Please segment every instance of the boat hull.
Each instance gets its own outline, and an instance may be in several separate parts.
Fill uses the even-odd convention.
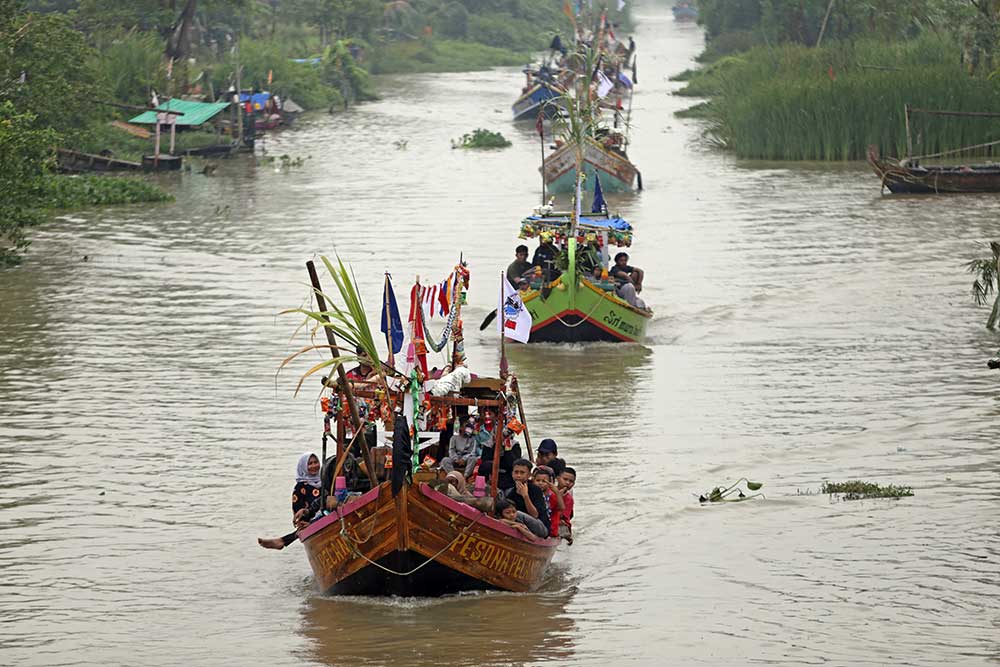
[[[897,194],[987,193],[992,192],[1000,192],[1000,167],[987,166],[975,167],[937,167],[913,168],[891,163],[880,158],[875,147],[868,147],[868,162],[884,187]]]
[[[547,84],[540,83],[534,85],[517,99],[512,106],[513,117],[514,121],[535,120],[541,110],[544,118],[550,119],[560,114],[560,105],[548,102],[560,96],[560,92]]]
[[[531,314],[533,321],[529,342],[554,342],[561,343],[584,342],[615,342],[638,343],[644,340],[648,323],[652,316],[651,312],[643,311],[633,307],[613,293],[605,291],[584,280],[579,281],[575,294],[570,294],[560,280],[544,299],[539,291],[534,291],[522,300]]]
[[[600,175],[602,187],[605,192],[631,192],[636,181],[638,170],[624,155],[606,149],[595,141],[589,140],[584,147],[583,166],[588,182],[592,182],[595,173]],[[554,193],[562,193],[573,192],[575,188],[575,157],[570,146],[565,144],[545,158],[542,168],[548,191]]]
[[[407,485],[395,499],[387,482],[343,508],[343,514],[332,514],[312,523],[299,534],[320,590],[330,594],[430,596],[473,590],[495,589],[521,592],[534,590],[540,585],[559,540],[551,539],[529,541],[510,528],[466,504],[460,503],[422,484]]]

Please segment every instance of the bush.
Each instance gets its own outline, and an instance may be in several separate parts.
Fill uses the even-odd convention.
[[[66,209],[97,205],[110,205],[146,202],[158,202],[171,201],[173,197],[157,186],[135,177],[89,176],[50,175],[44,181],[41,193],[41,200],[47,208]]]
[[[479,149],[486,149],[505,148],[513,145],[499,132],[495,132],[479,128],[470,133],[465,133],[458,141],[452,140],[452,148]]]

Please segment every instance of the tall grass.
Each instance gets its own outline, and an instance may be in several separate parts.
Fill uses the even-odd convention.
[[[904,104],[919,108],[970,111],[1000,111],[1000,85],[984,77],[969,76],[958,61],[958,46],[948,37],[927,35],[912,41],[893,43],[866,41],[834,44],[818,49],[795,45],[755,48],[741,55],[724,58],[694,75],[684,93],[713,98],[704,110],[710,140],[744,158],[803,160],[850,160],[863,158],[868,144],[876,144],[885,155],[904,155],[906,150]],[[927,154],[1000,139],[1000,124],[996,120],[917,116],[911,118],[915,154]]]

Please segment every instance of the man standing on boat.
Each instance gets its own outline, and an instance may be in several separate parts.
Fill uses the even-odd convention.
[[[644,273],[641,269],[628,265],[629,255],[624,252],[618,252],[615,257],[615,262],[608,273],[618,284],[616,294],[637,309],[647,310],[646,303],[636,295],[642,290],[642,284],[644,277]]]
[[[543,231],[540,235],[540,244],[534,254],[532,262],[533,266],[541,268],[545,276],[547,282],[553,280],[559,276],[561,272],[556,266],[556,260],[559,253],[553,242],[553,236],[551,232]]]

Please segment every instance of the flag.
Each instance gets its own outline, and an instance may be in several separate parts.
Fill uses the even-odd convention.
[[[504,337],[527,344],[533,322],[530,313],[524,305],[518,292],[510,283],[505,276],[501,276],[502,286],[501,300],[498,306],[498,331]]]
[[[544,140],[544,126],[543,119],[544,121],[543,107],[539,107],[539,110],[536,121],[536,126],[535,124],[537,134]]]
[[[604,198],[598,174],[595,171],[594,194],[593,202],[591,207],[593,213],[599,213],[604,211],[606,207],[606,202]]]
[[[624,8],[626,4],[625,0],[618,0],[617,7],[618,11],[621,12]]]
[[[381,330],[385,335],[390,357],[401,350],[404,336],[403,326],[391,282],[390,274],[386,273],[385,278],[383,297],[383,305],[381,317]]]
[[[563,6],[562,10],[565,15],[572,20],[576,19],[575,18],[569,0],[565,0]]]
[[[270,86],[272,84],[273,78],[273,70],[269,70],[268,73],[267,80],[267,84]]]
[[[618,72],[618,79],[626,88],[631,89],[633,88],[633,83],[629,77],[623,72]]]
[[[598,70],[596,74],[597,86],[597,94],[598,98],[603,98],[610,93],[614,86],[613,82],[605,75],[603,71]]]

